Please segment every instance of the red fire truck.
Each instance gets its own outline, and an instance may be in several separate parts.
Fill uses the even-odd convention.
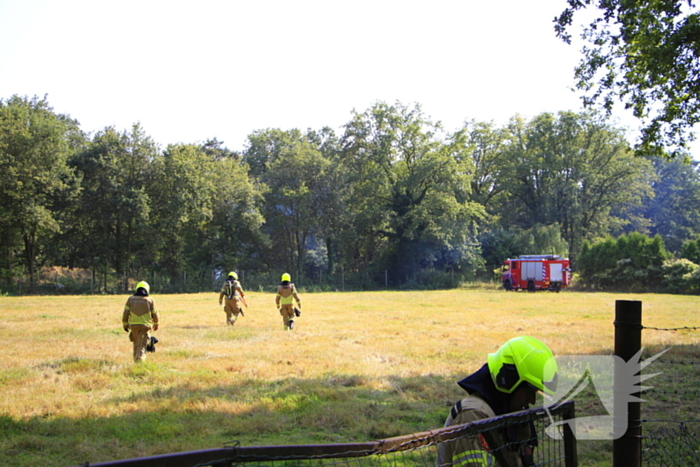
[[[568,258],[562,258],[558,255],[522,255],[514,259],[506,259],[503,266],[502,283],[505,290],[517,291],[523,289],[532,292],[539,290],[549,290],[557,292],[570,285],[570,270]]]

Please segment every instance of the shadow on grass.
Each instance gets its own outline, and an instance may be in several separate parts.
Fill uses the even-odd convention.
[[[28,465],[65,466],[219,447],[236,440],[245,446],[314,444],[363,442],[408,434],[442,427],[450,407],[465,394],[455,383],[467,375],[401,377],[391,376],[380,380],[352,374],[332,374],[316,379],[290,378],[273,381],[242,379],[226,384],[210,384],[215,376],[208,375],[202,385],[191,375],[181,384],[166,384],[172,377],[167,366],[149,362],[145,365],[128,367],[126,376],[137,379],[142,389],[101,400],[101,404],[119,406],[123,413],[117,416],[76,419],[50,416],[19,420],[0,415],[0,465]],[[681,419],[698,418],[697,401],[699,346],[683,345],[671,348],[660,361],[654,362],[647,370],[662,373],[654,378],[655,385],[663,390],[646,394],[642,413]],[[579,442],[579,465],[605,465],[610,460],[612,443],[607,441]],[[101,361],[91,364],[69,359],[55,365],[66,370],[114,371],[111,362]],[[578,416],[595,414],[601,409],[595,402],[595,394],[581,393],[576,401]],[[663,349],[647,348],[644,355],[653,355]],[[69,397],[82,397],[77,393]]]
[[[65,466],[193,450],[221,447],[227,442],[238,441],[244,445],[283,445],[363,442],[442,427],[451,402],[456,401],[460,391],[454,382],[463,376],[446,378],[429,376],[412,378],[389,377],[378,390],[375,382],[361,376],[337,374],[318,379],[287,379],[276,381],[243,380],[228,384],[196,388],[194,383],[177,384],[166,387],[160,384],[162,368],[157,365],[144,365],[137,375],[145,390],[107,399],[101,403],[125,408],[123,415],[95,418],[35,417],[25,421],[0,415],[0,465],[30,465]],[[80,362],[67,361],[60,363],[73,367]]]

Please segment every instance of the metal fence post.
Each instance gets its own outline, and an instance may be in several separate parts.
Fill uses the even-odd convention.
[[[642,314],[642,301],[635,301],[617,300],[615,310],[615,321],[614,354],[624,360],[626,368],[622,368],[618,361],[615,362],[614,384],[613,443],[613,467],[641,467],[641,407],[640,402],[628,402],[629,389],[625,389],[624,381],[629,381],[630,373],[637,375],[641,369],[638,361],[632,362],[633,358],[641,348]],[[637,372],[632,372],[630,365],[637,365]],[[638,392],[632,396],[640,396]]]

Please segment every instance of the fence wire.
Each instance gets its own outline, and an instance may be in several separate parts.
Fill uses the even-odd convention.
[[[700,419],[690,420],[680,420],[647,418],[640,420],[643,425],[642,446],[642,465],[653,467],[700,466],[700,442],[697,437],[700,432]],[[652,381],[653,386],[642,391],[642,397],[653,405],[660,399],[672,401],[673,406],[695,407],[698,401],[699,389],[696,369],[700,361],[696,360],[697,355],[674,358],[670,355],[655,361],[654,365],[664,365],[660,373]],[[645,330],[666,332],[685,331],[698,331],[700,327],[688,326],[673,328],[664,328],[641,326]],[[660,379],[665,377],[669,384],[663,384]],[[678,387],[677,384],[687,385],[691,388]],[[659,368],[655,367],[653,373],[659,372]]]
[[[669,422],[672,427],[662,427],[651,429],[642,438],[642,457],[644,466],[683,467],[700,465],[700,441],[698,441],[698,433],[700,429],[700,420],[687,422],[679,421],[641,420],[645,422]]]

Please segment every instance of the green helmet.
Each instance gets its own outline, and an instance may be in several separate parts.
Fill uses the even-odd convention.
[[[228,275],[228,277],[233,277],[234,280],[238,280],[238,276],[237,273],[234,272],[230,272]]]
[[[281,277],[281,281],[287,281],[287,282],[291,281],[291,275],[287,273],[283,273]]]
[[[557,376],[557,364],[552,352],[544,343],[534,337],[524,336],[511,339],[504,344],[494,353],[488,355],[488,367],[493,381],[497,389],[509,394],[516,390],[519,385],[524,382],[529,384],[548,395],[555,395]]]
[[[143,288],[147,293],[150,293],[150,288],[149,284],[145,281],[140,281],[136,286],[136,288],[137,292],[139,288]]]

